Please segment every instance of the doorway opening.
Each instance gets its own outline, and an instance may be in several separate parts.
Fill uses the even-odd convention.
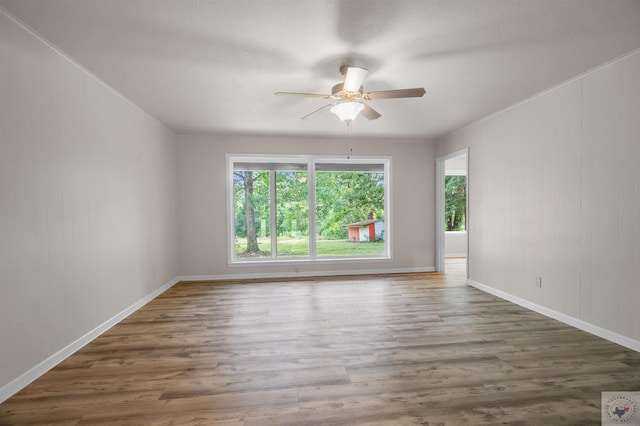
[[[443,273],[449,264],[464,265],[466,277],[468,274],[468,199],[467,195],[468,181],[468,148],[464,149],[436,159],[437,208],[436,221],[437,230],[436,253],[436,270]]]

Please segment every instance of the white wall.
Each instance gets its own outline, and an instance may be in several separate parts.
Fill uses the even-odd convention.
[[[454,257],[466,257],[467,253],[467,235],[466,231],[449,231],[445,233],[445,256]]]
[[[174,134],[17,24],[0,10],[0,402],[25,383],[47,359],[125,309],[177,277],[176,176]]]
[[[397,270],[433,270],[435,255],[435,219],[434,204],[435,178],[433,149],[435,144],[429,142],[393,140],[354,140],[353,145],[353,155],[376,155],[392,157],[393,213],[392,221],[393,237],[393,261],[299,264],[293,265],[235,265],[230,267],[227,263],[226,190],[225,153],[346,155],[348,143],[344,140],[314,138],[231,136],[178,136],[178,189],[180,210],[179,217],[180,238],[179,243],[180,271],[182,276],[237,276],[298,273]]]
[[[469,276],[471,281],[565,316],[588,329],[610,336],[635,348],[640,348],[640,166],[640,53],[635,53],[587,73],[567,83],[493,116],[453,133],[438,143],[436,155],[441,156],[469,145]],[[542,276],[542,288],[535,287],[535,279]]]

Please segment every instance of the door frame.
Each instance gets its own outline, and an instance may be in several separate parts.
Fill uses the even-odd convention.
[[[445,272],[445,232],[444,228],[445,222],[445,193],[444,189],[445,181],[445,161],[451,159],[463,156],[466,156],[466,180],[467,194],[466,201],[467,209],[465,221],[467,236],[466,260],[467,266],[467,277],[468,279],[469,249],[469,189],[469,147],[462,149],[440,157],[436,158],[436,253],[436,272]]]

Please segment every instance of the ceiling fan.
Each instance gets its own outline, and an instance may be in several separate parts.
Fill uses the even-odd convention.
[[[335,101],[313,111],[302,118],[305,119],[312,115],[328,108],[343,121],[348,124],[356,118],[360,112],[366,118],[370,120],[374,120],[382,116],[376,111],[364,102],[370,100],[399,98],[422,97],[425,93],[425,88],[413,88],[368,92],[364,92],[362,84],[369,70],[363,68],[352,66],[342,65],[340,69],[341,74],[345,76],[344,83],[337,83],[332,89],[330,94],[301,93],[293,92],[276,92],[275,95],[294,96],[327,99]]]

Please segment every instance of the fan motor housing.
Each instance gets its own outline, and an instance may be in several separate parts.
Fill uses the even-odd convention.
[[[361,86],[357,92],[348,92],[344,90],[344,83],[338,83],[332,87],[332,97],[338,99],[361,99],[363,94],[363,86]]]

